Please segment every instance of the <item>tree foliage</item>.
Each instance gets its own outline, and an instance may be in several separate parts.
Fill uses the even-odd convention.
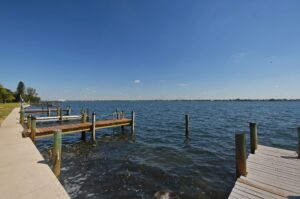
[[[6,88],[4,88],[1,84],[0,86],[0,101],[3,103],[9,102],[13,102],[15,99],[13,92]]]
[[[36,102],[40,101],[40,98],[38,96],[38,92],[37,94],[36,89],[29,87],[28,87],[26,91],[26,100],[32,102]]]
[[[19,102],[21,97],[27,102],[38,102],[40,101],[40,97],[38,97],[38,94],[35,88],[29,87],[26,89],[24,82],[20,81],[15,92],[13,92],[10,90],[4,87],[0,84],[0,102],[4,103],[9,102]]]
[[[20,101],[21,96],[22,97],[25,97],[25,85],[23,81],[20,81],[18,84],[15,96],[18,102],[19,101]]]

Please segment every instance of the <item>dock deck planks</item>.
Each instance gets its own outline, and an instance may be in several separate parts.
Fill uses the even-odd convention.
[[[247,161],[247,171],[248,173],[246,177],[242,176],[238,178],[232,191],[229,198],[277,198],[279,199],[284,198],[300,198],[300,159],[297,158],[297,152],[259,145],[257,151],[256,149],[255,154],[249,154]]]

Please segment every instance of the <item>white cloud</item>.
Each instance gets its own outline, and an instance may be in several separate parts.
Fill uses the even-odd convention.
[[[186,87],[190,85],[186,83],[181,83],[177,85],[181,87]]]
[[[136,84],[139,84],[140,82],[140,80],[134,80],[135,85]]]

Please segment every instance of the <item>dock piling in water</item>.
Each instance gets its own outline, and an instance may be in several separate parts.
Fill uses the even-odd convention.
[[[132,111],[131,116],[131,133],[134,133],[135,129],[135,113],[136,112]]]
[[[51,110],[48,106],[47,110],[48,112],[47,111],[47,116],[49,116],[50,118],[51,114]]]
[[[34,142],[35,141],[36,127],[36,117],[32,116],[31,119],[31,131],[30,136],[32,141]]]
[[[185,136],[188,137],[189,133],[189,115],[186,114],[185,117]]]
[[[247,175],[246,162],[246,135],[243,133],[239,133],[235,134],[235,144],[236,162],[236,176],[237,178],[241,176],[245,176]]]
[[[82,123],[88,122],[87,121],[87,115],[88,114],[84,113],[82,115]],[[86,131],[82,131],[81,134],[81,140],[85,140],[86,138]]]
[[[96,123],[96,114],[97,113],[93,112],[92,117],[92,140],[95,145],[96,143],[96,125],[95,127]]]
[[[254,154],[256,149],[257,149],[257,124],[255,123],[249,123],[250,131],[250,151],[253,155]]]
[[[298,154],[298,158],[300,159],[300,128],[299,126],[297,130],[298,136],[298,152],[297,150]]]
[[[63,119],[63,111],[61,107],[59,110],[59,115],[60,117],[59,119],[62,123]]]
[[[61,132],[63,132],[59,129],[57,129],[54,133],[54,140],[53,157],[53,166],[52,170],[56,177],[58,177],[60,176],[61,168],[61,140],[62,136]]]
[[[60,116],[60,107],[57,107],[57,116]]]
[[[67,115],[69,115],[70,117],[71,113],[71,107],[69,106],[67,110]]]

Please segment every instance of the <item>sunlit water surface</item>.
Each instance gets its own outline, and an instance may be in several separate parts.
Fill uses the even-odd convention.
[[[182,198],[227,198],[234,184],[235,176],[234,145],[234,133],[239,132],[246,132],[248,145],[249,141],[248,123],[253,121],[259,123],[259,144],[295,150],[296,146],[296,129],[300,123],[300,102],[227,102],[217,101],[211,102],[207,101],[101,101],[91,102],[62,102],[63,107],[70,105],[72,109],[72,114],[79,114],[82,107],[97,112],[97,119],[110,119],[115,109],[124,110],[129,117],[131,109],[136,112],[136,128],[134,136],[130,132],[130,127],[125,128],[125,133],[121,132],[120,128],[97,130],[97,146],[93,147],[89,141],[91,136],[89,134],[86,141],[80,140],[81,133],[63,135],[62,162],[62,170],[60,181],[72,198],[126,198],[130,199],[139,198],[151,198],[156,191],[163,189],[170,189],[174,191]],[[36,143],[49,165],[51,165],[49,151],[53,144],[52,137],[38,139]],[[190,117],[190,136],[187,140],[184,135],[184,116],[187,112]]]

